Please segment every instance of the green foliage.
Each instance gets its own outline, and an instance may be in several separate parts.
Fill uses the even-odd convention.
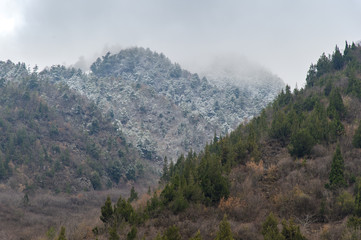
[[[58,237],[57,240],[66,240],[65,233],[65,227],[62,226]]]
[[[174,225],[170,227],[165,231],[162,239],[165,240],[180,240],[182,239],[180,234],[179,232],[179,228],[176,226]]]
[[[138,194],[135,190],[133,185],[130,192],[130,196],[128,200],[130,202],[131,202],[138,199]]]
[[[270,213],[263,224],[262,223],[262,228],[261,232],[264,237],[265,240],[283,240],[285,239],[283,235],[279,232],[278,226],[278,222],[276,218],[273,214],[274,213]]]
[[[216,240],[232,240],[234,239],[233,236],[231,229],[230,224],[227,219],[227,217],[228,216],[224,215],[223,220],[220,222],[219,227],[219,232],[218,230]]]
[[[309,116],[307,118],[305,122],[305,126],[308,130],[308,131],[315,141],[315,143],[327,142],[329,139],[329,126],[326,111],[323,105],[318,102],[317,102],[313,110]]]
[[[118,234],[116,230],[116,226],[114,226],[110,228],[109,231],[109,236],[108,240],[120,240],[120,236]]]
[[[123,221],[131,223],[135,223],[136,221],[136,214],[132,206],[129,201],[127,201],[120,196],[115,206],[114,207],[114,215],[116,219],[118,224],[122,222]]]
[[[329,137],[332,142],[335,142],[339,136],[343,135],[344,133],[344,126],[340,120],[338,116],[335,118],[333,118],[329,124]]]
[[[355,68],[351,67],[347,67],[347,71],[346,74],[348,78],[348,85],[346,91],[346,93],[348,93],[360,98],[361,96],[361,81],[356,76],[356,72]]]
[[[224,197],[227,198],[229,195],[229,189],[230,185],[228,179],[222,175],[221,166],[219,161],[213,157],[210,157],[206,154],[201,161],[200,165],[198,169],[198,173],[200,180],[200,185],[206,199],[206,202],[214,204],[219,202],[220,199]]]
[[[353,213],[355,208],[355,201],[352,195],[346,191],[345,190],[340,193],[341,194],[337,197],[336,202],[337,204],[341,215],[344,216],[348,215]]]
[[[86,150],[87,154],[88,154],[95,159],[99,159],[100,155],[100,150],[97,146],[95,142],[88,142],[86,148]]]
[[[161,182],[168,182],[170,179],[168,165],[168,160],[166,156],[164,159],[163,168],[162,175],[160,179]]]
[[[176,214],[181,212],[185,210],[188,206],[189,205],[187,201],[184,197],[182,193],[181,192],[177,192],[175,196],[174,200],[170,206],[172,211]]]
[[[109,164],[109,165],[106,169],[107,172],[109,177],[111,178],[111,180],[117,184],[122,176],[123,171],[124,173],[123,167],[122,167],[120,162],[118,161],[114,161]]]
[[[288,85],[286,85],[285,90],[284,92],[282,88],[282,90],[280,94],[278,96],[275,102],[280,107],[282,107],[290,103],[292,99],[292,95],[291,93],[290,86]]]
[[[346,185],[346,182],[344,176],[344,162],[339,145],[338,144],[332,160],[331,170],[329,176],[329,183],[331,188],[335,188],[342,187]]]
[[[306,238],[301,234],[299,226],[297,226],[294,222],[292,218],[289,222],[288,222],[284,220],[282,222],[282,228],[283,226],[282,232],[281,232],[284,237],[285,240],[306,240]]]
[[[291,127],[290,123],[286,117],[285,113],[282,111],[280,110],[275,113],[271,126],[269,136],[270,134],[270,137],[277,139],[284,145],[290,136],[291,134]]]
[[[90,177],[90,180],[92,185],[95,191],[96,190],[100,190],[102,187],[99,174],[98,172],[93,172]]]
[[[339,70],[343,68],[344,64],[344,60],[342,55],[338,47],[336,45],[335,50],[332,56],[332,63],[333,67],[335,70]]]
[[[130,231],[127,235],[127,240],[135,240],[136,238],[137,232],[137,228],[134,226],[133,225]]]
[[[125,175],[128,180],[132,180],[135,181],[136,179],[136,172],[134,166],[132,166],[130,165],[126,171]]]
[[[315,84],[317,80],[317,69],[316,65],[312,64],[311,64],[307,74],[306,81],[306,87],[313,87]]]
[[[341,94],[339,88],[337,88],[332,90],[329,99],[330,103],[328,108],[327,111],[328,114],[331,119],[339,117],[341,120],[345,116],[346,110],[345,106],[344,106]]]
[[[112,207],[112,203],[110,197],[108,196],[104,204],[101,208],[101,213],[100,220],[107,225],[108,224],[110,224],[113,220],[113,214],[114,212]]]
[[[325,74],[330,72],[332,68],[332,64],[330,59],[323,53],[319,59],[318,60],[316,66],[316,74],[317,78],[318,78]]]
[[[354,147],[357,148],[361,148],[361,122],[360,120],[359,125],[353,137],[353,138],[352,142]]]
[[[354,230],[361,229],[361,217],[353,216],[349,218],[347,222],[347,226],[350,228],[353,228]]]
[[[49,240],[53,240],[55,238],[56,232],[55,228],[52,226],[51,226],[46,233],[47,239]]]
[[[310,154],[311,150],[314,145],[315,141],[314,139],[308,131],[307,129],[301,129],[291,137],[291,139],[290,144],[288,148],[290,153],[292,156],[301,157],[305,156]]]

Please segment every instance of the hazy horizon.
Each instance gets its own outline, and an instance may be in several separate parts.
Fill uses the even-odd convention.
[[[307,71],[311,63],[315,63],[322,53],[331,54],[337,44],[342,50],[346,42],[358,42],[361,38],[357,31],[361,18],[361,2],[355,0],[344,2],[332,0],[292,2],[284,0],[268,1],[238,1],[234,0],[218,1],[177,1],[173,0],[135,1],[118,0],[96,1],[76,0],[72,1],[38,0],[0,0],[0,60],[11,60],[41,67],[57,64],[74,65],[86,64],[110,50],[114,53],[123,48],[139,46],[163,53],[174,62],[178,62],[186,69],[197,73],[208,62],[220,55],[241,56],[264,67],[293,87],[304,85]]]

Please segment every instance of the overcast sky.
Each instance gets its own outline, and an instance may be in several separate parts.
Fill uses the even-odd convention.
[[[153,0],[0,0],[0,60],[20,61],[32,65],[37,64],[41,67],[57,64],[75,64],[82,56],[89,60],[104,53],[105,49],[118,50],[125,47],[138,46],[147,47],[158,52],[162,52],[172,60],[179,63],[185,68],[195,71],[212,57],[221,54],[242,55],[264,66],[292,86],[304,86],[305,77],[310,64],[317,61],[322,52],[332,53],[336,44],[343,48],[345,40],[358,42],[361,38],[361,1],[357,0],[292,0]]]

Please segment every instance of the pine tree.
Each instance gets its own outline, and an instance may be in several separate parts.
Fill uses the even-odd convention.
[[[327,110],[328,114],[331,119],[335,118],[338,116],[342,120],[345,115],[346,111],[339,88],[338,88],[331,90],[330,98],[329,102],[330,100],[329,106]]]
[[[306,155],[310,154],[311,150],[314,145],[315,141],[308,131],[306,129],[302,129],[292,136],[291,141],[289,147],[289,151],[292,156],[302,157]]]
[[[137,232],[137,228],[134,226],[132,226],[131,230],[127,235],[127,240],[134,240],[136,238]]]
[[[361,120],[359,124],[359,125],[356,131],[354,137],[353,135],[353,140],[352,142],[354,147],[359,148],[361,148]]]
[[[285,239],[283,235],[279,232],[278,226],[278,222],[276,218],[273,214],[274,213],[270,213],[268,217],[266,219],[262,226],[262,230],[261,232],[264,237],[265,240],[283,240]]]
[[[219,232],[218,230],[216,240],[232,240],[234,239],[233,236],[231,229],[230,224],[227,219],[227,217],[228,216],[224,215],[223,220],[220,222],[219,227]]]
[[[105,223],[105,225],[108,225],[111,221],[113,217],[113,213],[112,203],[110,197],[108,196],[106,200],[104,205],[101,208],[101,215],[100,217],[101,221]]]
[[[292,218],[289,222],[288,222],[284,220],[282,221],[282,225],[283,227],[282,232],[281,232],[284,237],[285,240],[306,240],[306,238],[301,234],[299,226],[297,226],[294,222]]]
[[[332,64],[334,69],[337,70],[341,70],[344,65],[344,60],[342,55],[338,47],[336,45],[335,50],[335,51],[333,55],[332,56]]]
[[[126,222],[130,222],[134,219],[135,213],[133,208],[129,201],[127,201],[120,196],[115,206],[114,207],[114,214],[117,222],[119,223],[123,221],[123,220]]]
[[[116,226],[114,226],[110,228],[109,231],[109,238],[107,239],[112,240],[120,240],[120,236],[118,234],[116,230]]]
[[[164,158],[163,168],[162,177],[161,175],[160,181],[164,182],[168,182],[169,180],[169,176],[170,178],[169,174],[168,161],[167,157]]]
[[[60,232],[59,236],[58,236],[57,240],[66,240],[65,233],[65,227],[62,226]]]
[[[332,161],[331,170],[329,175],[330,187],[335,188],[345,186],[346,184],[344,177],[344,162],[339,145],[338,144],[334,155]]]
[[[138,199],[138,194],[135,190],[133,185],[130,192],[130,196],[128,200],[130,202],[131,202]]]
[[[167,240],[180,240],[182,239],[180,234],[179,232],[179,228],[177,226],[173,225],[174,226],[169,227],[165,232],[162,239]]]

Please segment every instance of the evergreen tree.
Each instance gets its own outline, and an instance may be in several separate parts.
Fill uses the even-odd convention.
[[[317,144],[323,141],[328,141],[328,135],[329,129],[326,111],[324,107],[321,103],[317,102],[315,105],[314,109],[307,119],[305,126],[307,126],[308,131],[312,136]]]
[[[284,220],[282,221],[282,225],[283,227],[282,232],[281,232],[284,237],[285,240],[306,240],[306,238],[301,234],[299,226],[297,226],[294,222],[292,218],[289,222],[288,222]]]
[[[334,188],[341,187],[346,185],[346,182],[344,178],[344,162],[339,145],[338,144],[334,155],[332,161],[331,170],[329,175],[330,187]]]
[[[163,168],[162,177],[161,175],[160,181],[164,182],[168,182],[170,177],[169,175],[168,160],[166,156],[164,159]]]
[[[116,230],[116,226],[115,225],[109,229],[109,238],[107,239],[112,240],[120,240],[120,236],[118,234]]]
[[[66,240],[65,233],[65,228],[66,227],[62,226],[60,232],[59,236],[58,236],[57,240]]]
[[[330,102],[329,106],[327,110],[328,114],[331,119],[335,118],[338,116],[342,120],[345,115],[346,111],[339,88],[338,88],[331,90],[330,98]]]
[[[335,50],[334,54],[333,52],[332,60],[332,64],[334,69],[337,70],[341,70],[344,65],[344,60],[342,55],[338,47],[336,45]]]
[[[280,110],[276,112],[273,119],[270,130],[270,136],[281,141],[281,142],[283,146],[288,139],[291,134],[291,128],[290,124],[287,120],[286,116],[283,111]]]
[[[133,185],[130,192],[130,196],[128,200],[130,202],[131,202],[138,199],[138,194],[135,190]]]
[[[182,239],[180,234],[179,232],[179,228],[177,226],[173,225],[174,226],[169,227],[165,232],[162,239],[165,240],[180,240]]]
[[[134,240],[136,238],[137,232],[137,228],[134,226],[133,225],[130,231],[127,235],[127,240]]]
[[[354,147],[359,148],[361,148],[361,122],[360,120],[359,125],[356,131],[354,137],[353,135],[353,140],[352,142]]]
[[[221,198],[223,197],[227,198],[229,194],[229,182],[227,178],[222,175],[222,168],[219,160],[215,156],[211,156],[207,151],[202,159],[199,167],[198,168],[198,174],[200,181],[201,188],[203,192],[206,199],[207,203],[213,204],[218,203]]]
[[[329,125],[329,132],[330,140],[333,142],[335,142],[339,136],[343,135],[344,133],[344,126],[337,115],[336,116],[336,117],[332,119],[332,120]]]
[[[318,60],[316,65],[317,71],[317,77],[319,77],[326,73],[330,72],[330,71],[332,67],[330,59],[323,53],[319,59]]]
[[[219,227],[219,232],[218,230],[216,240],[232,240],[234,239],[233,236],[231,229],[230,224],[227,219],[227,217],[228,216],[224,215],[223,220],[220,222]]]
[[[125,222],[131,222],[133,221],[135,216],[135,212],[132,206],[129,201],[127,201],[120,196],[115,206],[114,207],[114,214],[116,218],[117,223],[121,223],[124,219]]]
[[[108,196],[104,204],[101,208],[101,215],[100,217],[101,221],[105,223],[105,225],[108,225],[111,221],[113,217],[113,212],[112,203],[110,197]]]
[[[317,78],[317,70],[316,65],[312,64],[311,65],[308,71],[306,79],[306,87],[313,87],[315,85]]]
[[[289,147],[289,151],[292,156],[302,157],[306,155],[310,154],[311,150],[314,145],[315,142],[313,138],[310,134],[306,129],[302,129],[292,136],[291,141]]]
[[[283,235],[279,232],[278,226],[278,222],[276,218],[273,214],[274,213],[270,213],[268,217],[266,219],[262,226],[262,230],[261,232],[264,237],[265,240],[283,240],[285,239]]]

